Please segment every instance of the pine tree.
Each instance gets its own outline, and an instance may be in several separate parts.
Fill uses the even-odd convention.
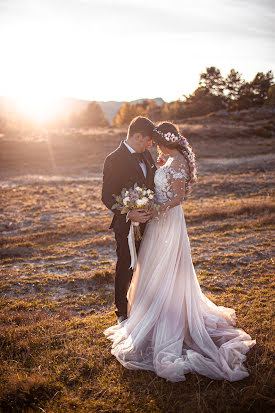
[[[267,104],[270,105],[275,105],[275,85],[273,85],[268,89],[268,93]]]
[[[206,72],[201,73],[200,76],[200,80],[199,85],[206,88],[210,93],[216,96],[223,96],[224,92],[225,82],[221,74],[220,70],[213,66],[211,67],[206,68]]]
[[[161,108],[161,119],[164,120],[179,120],[183,118],[184,116],[184,105],[182,101],[178,99],[178,100],[167,103],[164,103]]]
[[[101,107],[100,106],[97,102],[94,101],[89,103],[86,109],[83,113],[81,117],[81,122],[82,126],[86,127],[90,127],[101,126],[99,127],[108,126],[108,123],[109,124],[105,117]]]
[[[247,82],[242,85],[239,91],[239,97],[237,102],[239,110],[246,109],[250,107],[261,106],[268,102],[268,89],[272,86],[273,82],[273,75],[272,71],[268,71],[265,75],[262,71],[257,73],[254,78],[251,82]]]
[[[241,86],[245,83],[241,76],[241,74],[233,69],[231,69],[229,74],[228,75],[225,80],[225,88],[227,104],[227,109],[232,110],[237,109],[237,101],[239,97],[240,93]]]
[[[263,105],[267,99],[268,95],[268,91],[271,86],[272,86],[273,82],[273,74],[271,70],[265,74],[262,72],[258,72],[253,80],[252,79],[251,85],[254,96],[253,103],[255,106]]]
[[[212,112],[215,112],[219,110],[224,108],[224,97],[215,95],[210,92],[208,88],[200,86],[189,96],[184,96],[185,100],[183,103],[183,111],[184,117],[193,116],[202,116]]]
[[[137,105],[129,103],[130,102],[125,102],[119,110],[116,115],[112,123],[116,126],[122,126],[129,125],[129,124],[133,118],[142,114],[142,112],[138,107]]]

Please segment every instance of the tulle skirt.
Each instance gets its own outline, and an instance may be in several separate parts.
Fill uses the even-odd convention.
[[[108,339],[112,341],[112,353],[123,366],[129,369],[153,370],[157,375],[173,382],[185,380],[185,375],[190,372],[195,372],[213,379],[234,381],[241,380],[249,375],[243,364],[246,358],[245,354],[255,343],[247,333],[241,329],[233,327],[235,323],[235,311],[230,308],[217,306],[202,293],[193,265],[190,247],[183,210],[181,205],[173,208],[159,219],[154,218],[147,224],[139,252],[137,268],[134,273],[128,293],[128,318],[120,324],[109,327],[104,332]]]

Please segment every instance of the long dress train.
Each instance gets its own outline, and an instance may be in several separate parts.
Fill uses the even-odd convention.
[[[109,327],[103,332],[112,343],[112,353],[125,368],[132,369],[152,370],[159,376],[173,382],[185,380],[185,375],[190,372],[195,372],[213,379],[240,380],[249,375],[243,364],[246,358],[245,354],[255,343],[248,334],[241,329],[232,327],[235,323],[235,311],[230,308],[217,306],[202,293],[192,262],[191,253],[184,215],[181,204],[169,210],[159,218],[154,218],[147,224],[139,252],[138,263],[128,293],[128,318],[120,324]],[[164,167],[158,169],[155,176],[156,193],[160,204],[173,197],[173,181],[186,176],[183,170],[171,166],[174,158],[170,158]]]

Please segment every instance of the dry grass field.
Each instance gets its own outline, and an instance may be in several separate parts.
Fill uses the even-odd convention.
[[[274,122],[263,120],[255,124],[225,123],[209,118],[209,122],[191,122],[181,126],[197,155],[199,178],[191,196],[183,205],[188,229],[195,269],[204,292],[217,304],[236,308],[238,326],[248,332],[258,342],[248,354],[246,364],[251,376],[240,382],[215,381],[195,374],[188,374],[185,382],[170,383],[150,372],[125,370],[110,353],[110,343],[103,334],[103,330],[116,321],[114,313],[114,290],[115,246],[113,233],[108,228],[111,218],[100,200],[102,163],[106,155],[113,150],[125,135],[125,129],[44,131],[40,135],[6,138],[0,139],[1,168],[0,254],[1,258],[0,347],[0,405],[3,412],[108,412],[257,413],[274,411],[274,377],[272,373],[275,340],[272,334],[272,313],[274,306],[274,280],[271,275],[274,264],[271,248],[274,225],[273,178],[272,166],[274,142]],[[271,125],[272,135],[265,135],[262,131],[266,125]]]

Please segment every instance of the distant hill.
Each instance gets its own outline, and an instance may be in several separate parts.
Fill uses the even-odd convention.
[[[67,116],[73,112],[79,112],[83,110],[87,107],[90,102],[89,100],[84,100],[73,98],[65,98],[59,100],[58,104],[59,108],[58,115],[62,117]],[[107,119],[111,122],[114,118],[117,112],[120,108],[125,102],[123,101],[96,101],[101,107]],[[4,96],[0,96],[0,115],[8,116],[9,113],[13,112],[17,112],[16,102],[12,99]],[[157,98],[153,99],[159,105],[163,104],[164,100],[158,96]],[[140,99],[129,102],[131,103],[138,103],[148,99]]]
[[[120,108],[125,102],[123,101],[100,101],[96,102],[100,105],[107,119],[108,119],[111,123],[114,118],[117,112]],[[165,101],[161,98],[160,97],[153,99],[158,105],[162,105]],[[145,99],[140,99],[129,102],[133,104],[137,103],[140,103],[145,100],[148,100],[144,98]]]

